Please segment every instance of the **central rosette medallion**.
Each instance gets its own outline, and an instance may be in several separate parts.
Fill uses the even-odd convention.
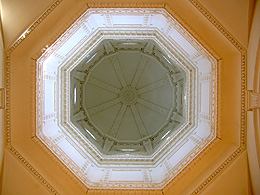
[[[121,90],[119,94],[120,101],[124,104],[129,105],[134,105],[136,103],[137,99],[138,96],[137,91],[134,87],[128,86],[127,86],[122,89]]]

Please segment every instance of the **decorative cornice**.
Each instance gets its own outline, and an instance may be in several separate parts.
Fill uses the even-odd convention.
[[[36,70],[35,65],[36,61],[35,60],[31,60],[34,61],[31,63],[30,70],[31,79],[30,84],[31,89],[30,100],[30,107],[31,107],[30,111],[31,118],[33,118],[35,117],[36,109],[35,104],[36,106],[36,84],[37,86],[36,79]],[[30,123],[30,131],[31,137],[33,137],[35,136],[35,132],[36,131],[32,130],[36,128],[36,120],[31,120]]]
[[[5,140],[6,140],[5,144],[9,146],[11,142],[10,119],[10,55],[6,55],[5,68],[5,78],[6,96],[6,103],[5,120]]]
[[[36,131],[35,133],[36,123],[35,117],[36,109],[36,70],[35,65],[36,61],[34,59],[30,69],[31,77],[31,93],[30,97],[31,111],[31,119],[32,117],[31,124],[31,128],[30,132],[31,134],[31,138],[35,144],[36,143],[53,161],[62,169],[63,169],[66,174],[77,184],[85,191],[87,191],[86,187],[85,186],[80,180],[75,178],[74,174],[62,163],[60,159],[59,159],[51,152],[49,148],[47,148],[45,144],[42,143],[40,139],[36,137]]]
[[[194,190],[192,194],[199,194],[202,190],[206,188],[208,184],[212,181],[227,167],[246,149],[246,120],[247,122],[246,115],[246,70],[247,66],[246,62],[247,58],[246,49],[227,31],[214,16],[207,11],[198,1],[194,0],[188,0],[214,25],[235,47],[236,47],[241,54],[241,121],[240,126],[241,124],[240,139],[240,147],[225,161],[199,186],[198,186],[196,190]],[[219,82],[221,81],[220,79]]]
[[[32,167],[32,165],[18,152],[15,148],[11,146],[12,147],[8,147],[9,150],[18,161],[21,162],[24,167],[35,177],[49,190],[49,192],[55,195],[59,195],[59,193],[53,188],[51,184],[46,181],[38,171],[36,171],[36,169]]]
[[[214,180],[217,176],[233,162],[245,149],[245,147],[241,147],[239,148],[225,161],[206,179],[204,181],[197,189],[193,191],[192,195],[194,195],[199,194],[202,190],[206,188],[208,184]]]
[[[197,0],[189,0],[208,20],[226,37],[240,52],[245,52],[245,48],[231,35],[232,34],[228,32],[228,30],[223,27],[220,23],[213,15],[209,13],[207,9],[200,4]]]
[[[181,171],[162,189],[163,192],[167,193],[168,190],[183,176],[187,174],[189,170],[191,170],[193,166],[197,164],[197,162],[211,150],[216,144],[220,143],[220,139],[219,138],[215,138],[204,150],[200,153]]]
[[[219,55],[208,45],[207,44],[202,37],[199,36],[194,30],[189,27],[187,23],[185,23],[183,19],[173,11],[172,7],[168,4],[166,3],[164,8],[165,8],[168,13],[184,28],[190,35],[196,39],[197,43],[198,43],[204,47],[197,48],[198,50],[202,49],[210,55],[213,56],[218,62],[221,59]],[[188,41],[194,46],[194,45],[189,39]],[[187,38],[187,35],[184,37]]]
[[[56,0],[53,4],[49,6],[43,14],[28,28],[27,29],[26,31],[22,33],[20,37],[14,42],[7,51],[8,54],[9,52],[9,54],[14,51],[15,48],[20,45],[20,43],[35,29],[49,14],[64,0]]]
[[[95,2],[91,3],[92,2],[88,3],[87,4],[89,8],[164,8],[166,4],[164,3],[141,3],[137,2],[121,3],[117,2],[111,3],[97,3]]]
[[[32,139],[39,147],[40,148],[53,160],[54,160],[55,163],[58,164],[59,167],[63,170],[64,170],[67,175],[77,184],[85,191],[87,191],[88,190],[84,184],[77,178],[76,178],[74,173],[69,169],[68,168],[61,160],[54,155],[46,145],[42,143],[42,142],[38,137],[34,136],[33,135]]]
[[[58,195],[59,193],[42,177],[40,173],[35,170],[29,162],[25,160],[23,156],[11,145],[11,136],[10,105],[10,55],[35,28],[62,2],[62,0],[56,0],[27,30],[23,33],[5,53],[5,68],[4,72],[5,77],[6,99],[6,105],[5,103],[6,109],[4,115],[5,120],[4,124],[5,134],[5,144],[6,146],[9,150],[16,158],[19,162],[23,164],[28,171],[44,186],[48,189],[50,193]]]
[[[127,194],[132,195],[164,195],[164,193],[160,190],[131,190],[117,189],[119,190],[111,189],[106,190],[102,189],[91,189],[93,190],[89,190],[88,193],[90,195],[95,195],[100,194],[100,195],[104,194],[111,195],[124,195],[122,194],[129,195]]]

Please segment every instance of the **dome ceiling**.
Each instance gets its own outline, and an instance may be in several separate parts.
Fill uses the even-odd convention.
[[[73,99],[73,103],[71,103],[71,121],[104,154],[114,154],[127,153],[142,155],[151,155],[154,150],[158,148],[159,143],[170,135],[172,131],[176,131],[185,121],[185,73],[177,63],[173,63],[154,41],[150,40],[104,40],[87,55],[83,60],[85,63],[74,68],[71,74],[71,99]],[[97,54],[101,57],[93,63],[91,61]],[[167,60],[167,64],[160,60],[164,58]],[[79,94],[81,100],[77,101],[77,94]],[[84,119],[78,117],[83,114]]]
[[[216,137],[216,60],[170,15],[162,8],[130,9],[89,9],[62,35],[46,51],[37,61],[37,101],[40,105],[37,109],[37,124],[36,135],[88,188],[146,188],[161,189],[173,178]]]

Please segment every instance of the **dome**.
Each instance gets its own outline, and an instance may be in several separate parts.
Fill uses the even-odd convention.
[[[36,135],[80,179],[89,188],[143,188],[162,189],[166,184],[207,146],[216,136],[216,62],[215,58],[204,48],[163,8],[150,8],[140,9],[136,8],[120,9],[107,8],[97,9],[89,9],[37,59],[37,95],[37,102],[43,106],[37,107],[37,124]],[[56,110],[55,120],[50,120],[42,117],[54,112]],[[53,82],[51,75],[57,75],[57,81]],[[62,137],[62,141],[56,143],[57,137]]]
[[[162,141],[168,138],[173,131],[177,131],[185,122],[186,106],[185,107],[186,76],[180,65],[172,61],[165,52],[163,52],[155,42],[149,39],[145,40],[125,39],[115,40],[102,40],[71,72],[70,83],[71,87],[71,120],[78,130],[88,138],[103,154],[120,154],[151,155],[159,146]],[[99,56],[94,60],[95,56]]]

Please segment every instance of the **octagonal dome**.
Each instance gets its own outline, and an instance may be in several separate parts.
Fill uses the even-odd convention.
[[[37,124],[36,135],[74,174],[90,188],[146,188],[161,189],[198,155],[216,136],[216,61],[165,9],[159,8],[137,9],[139,8],[119,9],[109,8],[105,9],[88,9],[37,61],[37,101],[41,106],[37,107]],[[124,135],[125,131],[135,131],[134,137],[131,133]],[[118,131],[122,136],[117,136]],[[147,64],[140,63],[147,61]]]
[[[105,154],[122,154],[127,153],[142,155],[151,154],[158,146],[163,139],[167,139],[172,131],[176,131],[185,121],[185,73],[177,63],[170,62],[171,60],[155,42],[151,40],[128,40],[121,39],[119,40],[104,40],[89,53],[83,60],[85,63],[74,68],[71,74],[70,86],[71,92],[71,121],[93,144]],[[92,64],[90,60],[97,55],[101,57]],[[168,63],[165,63],[160,59],[166,59]],[[80,97],[77,102],[77,93]]]

